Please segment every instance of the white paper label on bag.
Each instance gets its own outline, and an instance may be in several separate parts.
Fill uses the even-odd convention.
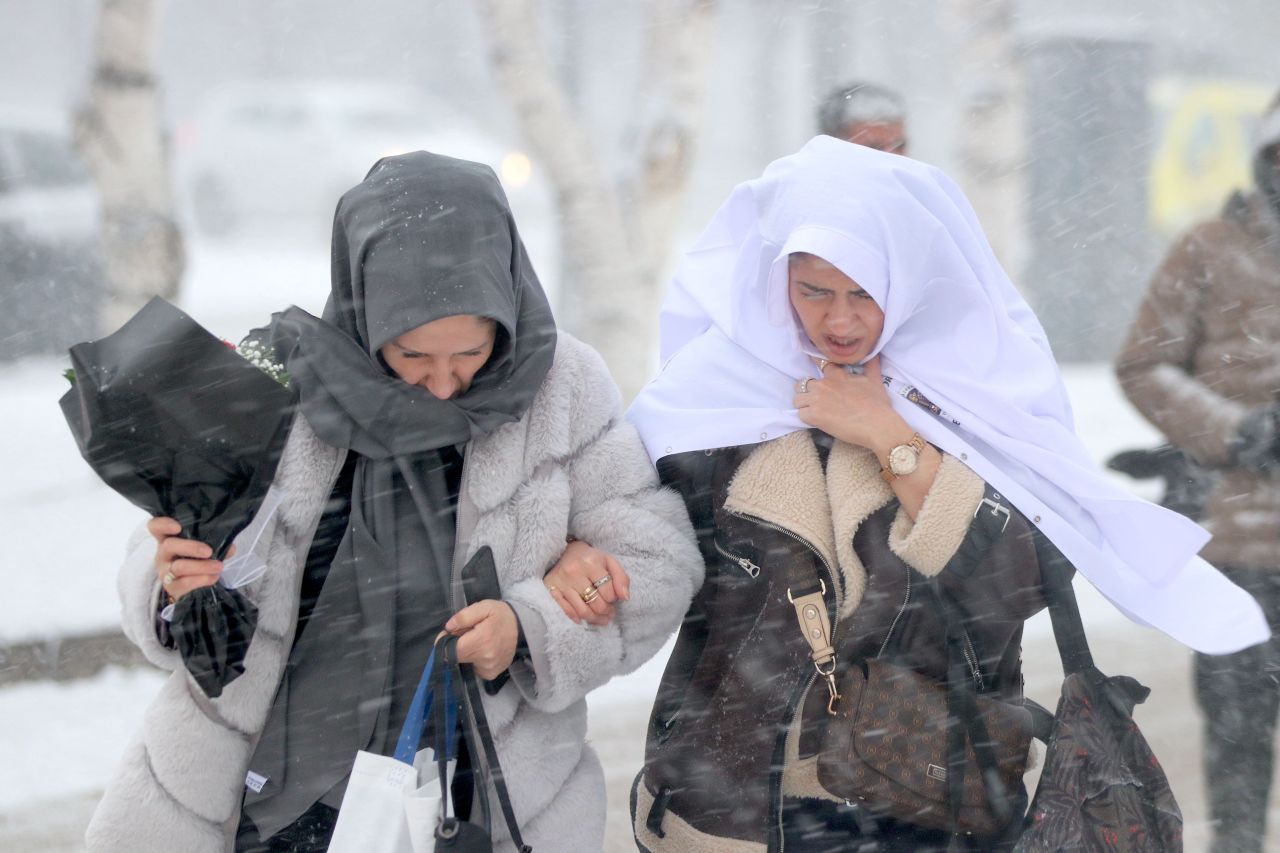
[[[256,793],[260,793],[267,782],[269,778],[249,770],[246,777],[246,787]]]

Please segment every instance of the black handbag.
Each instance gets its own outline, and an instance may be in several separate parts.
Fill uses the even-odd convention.
[[[457,636],[445,635],[437,639],[435,652],[440,663],[432,674],[432,691],[435,696],[450,696],[452,682],[462,687],[458,692],[459,703],[469,712],[474,725],[468,725],[463,714],[458,722],[466,742],[474,770],[493,784],[512,842],[521,853],[531,853],[532,848],[524,843],[517,823],[484,711],[476,677],[470,666],[458,663],[456,657]],[[436,850],[463,853],[492,853],[492,840],[482,825],[463,820],[449,813],[449,786],[447,782],[446,757],[453,753],[449,747],[458,733],[451,729],[445,701],[436,701],[432,709],[435,751],[442,795],[441,816],[435,831]],[[482,795],[478,799],[488,821],[488,798]]]
[[[1059,552],[1040,559],[1053,627],[1065,677],[1058,706],[1048,737],[1044,768],[1014,853],[1048,853],[1066,849],[1102,853],[1177,853],[1182,850],[1182,815],[1162,769],[1132,717],[1134,707],[1147,699],[1150,690],[1128,676],[1106,677],[1094,664],[1071,585],[1072,569]]]

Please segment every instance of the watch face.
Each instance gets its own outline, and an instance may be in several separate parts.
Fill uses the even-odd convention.
[[[888,459],[890,472],[898,476],[904,476],[914,472],[918,464],[919,454],[911,445],[899,445],[891,450]]]

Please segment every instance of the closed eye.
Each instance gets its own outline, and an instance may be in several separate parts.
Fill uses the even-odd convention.
[[[400,356],[409,359],[428,358],[433,357],[429,354],[407,349],[397,344]],[[484,353],[484,347],[453,354],[453,357],[466,358],[481,357]]]
[[[804,299],[820,299],[832,295],[833,291],[826,289],[818,288],[806,283],[801,283],[801,294]]]

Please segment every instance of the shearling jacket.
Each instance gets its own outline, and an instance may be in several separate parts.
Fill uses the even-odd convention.
[[[465,558],[486,544],[493,549],[504,599],[516,609],[530,650],[530,663],[513,665],[511,683],[482,700],[524,840],[536,850],[599,850],[603,846],[605,790],[601,765],[585,741],[587,692],[648,659],[674,630],[704,571],[679,497],[660,487],[634,428],[621,419],[619,395],[597,353],[561,333],[553,366],[525,416],[469,443],[460,494],[458,552]],[[343,453],[321,442],[300,416],[289,438],[273,487],[286,497],[257,545],[269,568],[259,580],[242,589],[259,609],[259,624],[247,653],[245,672],[216,699],[207,698],[187,674],[177,653],[158,642],[153,621],[160,590],[153,565],[154,544],[140,531],[119,577],[125,631],[154,664],[172,671],[131,743],[87,830],[88,850],[118,853],[222,853],[232,849],[249,759],[272,702],[294,636],[301,571],[324,503],[341,468]],[[631,596],[608,626],[592,627],[571,622],[547,592],[542,577],[561,555],[568,533],[614,555],[631,576]],[[495,817],[491,828],[496,850],[512,850],[505,824]]]
[[[1196,226],[1177,241],[1153,277],[1115,368],[1125,395],[1173,443],[1222,475],[1208,498],[1201,522],[1214,536],[1201,553],[1213,564],[1255,568],[1280,568],[1276,537],[1280,527],[1280,478],[1235,465],[1232,446],[1243,418],[1252,408],[1280,402],[1280,219],[1259,194],[1234,197],[1221,217]]]
[[[659,463],[661,477],[686,497],[708,573],[686,617],[656,699],[648,734],[645,766],[633,789],[632,808],[637,842],[646,851],[761,851],[782,849],[781,812],[783,796],[833,800],[817,782],[817,750],[827,715],[828,693],[815,668],[789,596],[823,586],[840,667],[883,654],[943,682],[948,668],[942,617],[917,591],[932,578],[966,614],[965,626],[985,689],[1012,699],[1021,697],[1020,646],[1023,621],[1043,607],[1035,550],[1026,520],[958,460],[946,455],[918,516],[913,523],[880,475],[880,463],[872,452],[836,441],[825,461],[809,432],[797,432],[757,446],[680,454]]]

